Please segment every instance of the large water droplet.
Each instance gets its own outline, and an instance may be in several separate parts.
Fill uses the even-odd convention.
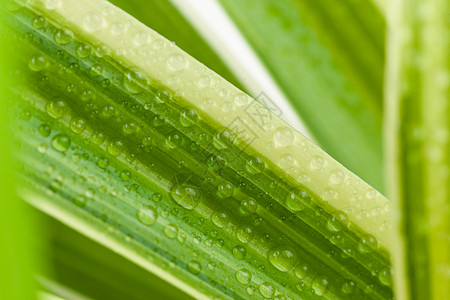
[[[279,270],[283,272],[287,272],[294,268],[295,264],[296,264],[297,258],[294,250],[284,246],[277,246],[269,251],[268,258],[269,262],[275,267]]]

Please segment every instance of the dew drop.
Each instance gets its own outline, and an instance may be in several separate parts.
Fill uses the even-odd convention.
[[[97,165],[102,169],[106,169],[109,165],[109,160],[107,158],[103,157],[97,160]]]
[[[242,200],[241,204],[240,205],[241,208],[244,213],[252,213],[256,212],[258,206],[256,200],[250,197],[249,198]]]
[[[71,120],[70,125],[70,129],[75,133],[79,134],[83,132],[85,130],[86,126],[86,121],[83,119],[77,118],[75,118]]]
[[[329,282],[327,278],[323,276],[319,277],[314,280],[312,285],[313,289],[317,295],[321,296],[325,295],[329,287]]]
[[[342,285],[341,290],[344,294],[350,294],[354,292],[356,284],[352,281],[347,281]]]
[[[358,244],[358,251],[362,253],[369,253],[373,251],[377,248],[377,243],[376,239],[372,236],[370,235],[366,235],[368,236],[363,237]]]
[[[127,170],[123,170],[120,174],[121,179],[125,181],[129,181],[131,179],[132,175],[132,173],[131,172]]]
[[[305,192],[301,190],[294,190],[287,196],[286,201],[286,205],[291,211],[296,212],[305,209],[310,202],[311,200],[310,196]]]
[[[185,109],[187,110],[183,110],[180,115],[180,123],[183,127],[187,127],[191,126],[196,123],[198,119],[198,115],[196,111],[193,109]]]
[[[275,292],[275,288],[272,283],[268,282],[264,282],[259,286],[259,290],[262,296],[265,298],[269,299],[273,297]]]
[[[77,206],[82,207],[86,206],[87,201],[86,197],[82,195],[78,195],[78,196],[74,198],[74,202]]]
[[[295,275],[300,279],[304,279],[308,276],[308,272],[309,270],[308,266],[304,265],[297,265],[294,272],[295,272]]]
[[[253,175],[261,173],[264,169],[265,167],[265,163],[261,158],[255,157],[253,157],[248,160],[246,165],[246,169],[248,173]]]
[[[238,236],[239,241],[245,244],[249,242],[253,239],[254,235],[254,231],[249,227],[242,227],[244,228],[240,228],[237,233],[237,238]]]
[[[228,198],[232,196],[233,196],[234,190],[234,188],[232,184],[228,182],[224,182],[220,184],[219,183],[217,190],[217,195],[221,198]]]
[[[84,24],[86,31],[91,32],[95,32],[100,30],[104,28],[106,24],[104,18],[96,14],[90,14],[85,17]]]
[[[381,270],[378,275],[378,277],[381,283],[386,286],[391,286],[392,282],[392,276],[391,269],[387,268],[382,270]]]
[[[38,129],[38,132],[41,136],[46,137],[50,136],[51,132],[51,127],[46,124],[41,124]]]
[[[221,228],[227,225],[229,220],[229,215],[225,212],[221,211],[223,212],[217,212],[212,215],[212,221],[216,226]]]
[[[68,29],[63,29],[57,31],[54,36],[54,40],[57,44],[61,45],[65,45],[69,43],[72,40],[73,36],[73,32]]]
[[[148,44],[150,42],[150,38],[148,34],[144,32],[138,32],[134,37],[133,42],[138,46],[140,46]]]
[[[252,279],[252,275],[250,271],[246,269],[241,269],[237,271],[236,272],[235,276],[238,282],[245,285],[250,283],[251,279]]]
[[[36,55],[32,57],[28,64],[30,70],[37,72],[42,70],[47,67],[48,63],[47,59],[45,56],[41,55]]]
[[[201,274],[200,273],[202,269],[201,265],[198,261],[192,260],[187,265],[187,267],[188,271],[195,275]]]
[[[275,130],[274,135],[273,133],[273,138],[275,142],[278,146],[284,147],[292,145],[294,140],[294,134],[291,128],[287,127],[283,127]]]
[[[178,227],[176,225],[172,224],[169,224],[165,226],[164,231],[165,235],[170,238],[172,238],[172,239],[176,237],[178,233]]]
[[[157,218],[157,213],[155,208],[151,207],[145,207],[143,208],[142,208],[138,211],[137,216],[138,220],[143,224],[148,226],[153,224],[156,222]]]
[[[343,230],[347,226],[349,221],[347,216],[344,212],[340,211],[335,211],[328,220],[327,225],[328,230],[336,232]]]
[[[38,16],[34,18],[32,22],[32,26],[37,29],[40,29],[44,27],[46,22],[45,18],[41,16]]]
[[[247,252],[246,248],[245,247],[241,245],[236,245],[232,250],[233,256],[238,259],[242,259],[246,256]]]
[[[135,70],[130,70],[126,72],[125,71],[123,78],[123,85],[126,90],[127,91],[132,94],[138,94],[142,92],[143,88],[146,84],[147,83],[147,79],[145,75],[141,71]]]
[[[269,251],[268,255],[268,259],[269,261],[274,267],[283,272],[287,272],[294,268],[295,264],[296,264],[297,258],[294,250],[288,248],[284,246],[277,246]]]
[[[340,171],[336,170],[338,171],[333,171],[330,176],[330,182],[333,184],[340,184],[344,181],[345,177],[344,173]]]
[[[56,100],[58,101],[53,101],[46,104],[46,112],[52,117],[57,119],[62,117],[67,111],[68,109],[67,104],[62,100]]]
[[[323,159],[321,157],[317,156],[316,156],[311,159],[310,164],[311,169],[316,170],[321,169],[323,167],[324,163]]]
[[[197,207],[200,201],[201,197],[201,192],[199,188],[192,185],[186,184],[182,184],[180,185],[176,184],[172,186],[170,193],[171,196],[174,201],[186,209],[191,210]]]
[[[61,152],[65,152],[70,147],[71,141],[68,136],[61,134],[54,136],[51,143],[53,148],[57,151]]]
[[[81,59],[84,59],[89,57],[92,51],[91,47],[89,45],[85,44],[80,44],[77,48],[76,52],[78,57]]]
[[[187,60],[181,55],[175,54],[169,57],[167,61],[167,64],[169,71],[174,71],[172,72],[180,71],[186,68],[188,64]]]
[[[61,5],[61,0],[45,0],[45,7],[50,10],[56,9],[60,7]]]
[[[234,142],[236,138],[235,134],[230,130],[229,129],[225,129],[215,135],[213,139],[213,145],[217,150],[221,150],[226,149],[231,146]]]
[[[118,140],[114,141],[112,141],[108,143],[107,148],[108,151],[111,155],[116,156],[120,155],[122,153],[124,146],[122,142]]]

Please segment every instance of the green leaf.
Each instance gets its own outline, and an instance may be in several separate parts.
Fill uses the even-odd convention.
[[[282,298],[383,299],[391,297],[389,250],[391,242],[388,237],[390,204],[384,197],[264,107],[155,32],[105,1],[91,0],[49,2],[35,0],[7,16],[17,34],[16,48],[20,50],[21,64],[14,74],[18,84],[11,88],[21,98],[11,112],[17,122],[16,138],[23,144],[17,154],[24,163],[20,195],[36,207],[149,271],[196,298]],[[127,24],[127,32],[118,35],[112,24]],[[27,121],[17,118],[25,112],[32,116]]]
[[[317,141],[329,154],[376,188],[383,192],[381,137],[382,105],[382,84],[384,60],[384,19],[372,2],[351,0],[339,1],[315,0],[290,0],[286,1],[268,0],[259,1],[249,0],[238,1],[230,0],[220,0],[222,4],[261,59]]]
[[[12,128],[9,121],[8,114],[9,103],[15,100],[7,86],[10,81],[10,73],[14,65],[14,61],[11,57],[10,46],[11,39],[5,26],[4,21],[0,19],[0,62],[0,96],[0,139],[1,143],[0,152],[0,199],[1,203],[0,214],[0,264],[1,268],[0,277],[0,299],[14,299],[21,300],[36,299],[35,283],[33,279],[33,273],[36,267],[35,262],[36,255],[33,240],[36,233],[34,220],[30,218],[28,205],[24,202],[19,200],[16,194],[15,178],[11,153],[13,149],[12,145]],[[23,119],[28,117],[24,114]]]
[[[179,47],[236,86],[242,89],[244,88],[221,59],[200,35],[184,17],[174,6],[169,0],[110,0],[110,2],[124,10],[143,23],[168,39],[176,43]]]
[[[388,52],[389,56],[387,78],[387,101],[386,108],[387,152],[389,160],[389,193],[396,206],[397,221],[395,225],[397,245],[393,254],[395,265],[396,294],[398,299],[450,299],[450,209],[450,181],[448,172],[450,165],[450,148],[449,141],[450,119],[449,101],[450,97],[450,25],[449,21],[450,5],[449,1],[392,1],[390,18],[392,21]]]

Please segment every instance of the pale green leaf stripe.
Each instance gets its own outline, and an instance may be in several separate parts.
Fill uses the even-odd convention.
[[[173,41],[179,47],[236,86],[243,90],[242,84],[236,78],[222,60],[213,50],[202,37],[173,5],[170,0],[110,0],[108,1],[124,10],[131,15],[169,40]]]
[[[326,151],[345,166],[378,189],[383,191],[381,143],[382,79],[384,60],[384,19],[372,2],[351,0],[341,1],[327,1],[291,0],[287,1],[267,0],[262,1],[250,0],[237,1],[231,0],[220,0],[223,5],[273,76],[299,114],[311,133]]]
[[[393,248],[396,292],[397,299],[450,299],[450,181],[449,177],[450,157],[450,144],[449,140],[450,118],[450,2],[446,0],[391,0],[389,17],[391,32],[389,39],[386,88],[387,92],[386,115],[387,152],[389,171],[389,193],[396,206],[396,222],[395,226],[397,246]]]

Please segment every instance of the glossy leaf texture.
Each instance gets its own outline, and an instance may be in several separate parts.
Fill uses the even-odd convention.
[[[389,4],[391,22],[388,52],[389,56],[386,84],[387,95],[386,110],[387,119],[386,128],[389,175],[389,193],[396,206],[395,227],[397,245],[393,253],[395,266],[396,293],[397,299],[450,299],[450,293],[450,146],[449,142],[450,120],[450,3],[446,1],[431,1],[397,0]]]
[[[16,48],[22,50],[20,65],[14,74],[18,84],[11,89],[20,97],[12,112],[17,122],[16,138],[22,143],[17,154],[23,162],[21,196],[36,207],[102,244],[196,298],[280,298],[385,299],[391,297],[389,250],[391,245],[388,238],[390,203],[380,194],[278,118],[273,113],[156,33],[105,1],[65,0],[54,2],[35,0],[7,15],[17,35]],[[127,23],[127,32],[120,34],[113,26]],[[24,114],[31,117],[25,119],[16,117]]]
[[[315,1],[303,0],[289,0],[285,1],[269,0],[219,0],[272,75],[317,141],[331,156],[379,190],[383,191],[383,180],[381,134],[382,122],[382,92],[384,57],[384,39],[385,23],[384,18],[373,2],[357,0],[334,1],[320,0]]]

